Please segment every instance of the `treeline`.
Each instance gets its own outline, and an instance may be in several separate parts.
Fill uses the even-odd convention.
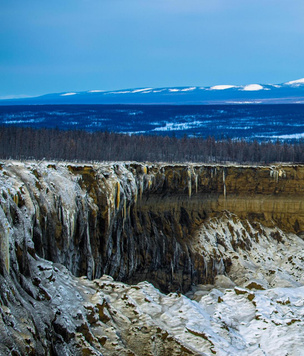
[[[32,159],[69,160],[96,161],[148,161],[155,162],[159,161],[168,162],[222,162],[255,163],[287,162],[304,163],[304,140],[293,143],[269,142],[247,142],[243,140],[216,140],[212,137],[206,138],[193,138],[187,137],[181,138],[157,136],[142,136],[104,132],[68,131],[53,129],[41,129],[1,126],[0,131],[0,158],[5,159]]]

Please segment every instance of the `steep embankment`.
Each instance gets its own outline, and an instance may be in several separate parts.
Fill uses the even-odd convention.
[[[41,257],[64,265],[76,276],[86,275],[90,279],[99,277],[106,273],[119,280],[133,282],[148,280],[165,291],[176,290],[187,291],[191,284],[211,282],[217,273],[206,265],[214,265],[214,256],[208,252],[207,261],[192,248],[194,234],[206,219],[226,210],[243,219],[262,223],[267,226],[276,226],[290,232],[299,233],[304,230],[304,207],[302,201],[304,190],[304,168],[299,166],[289,167],[262,167],[210,166],[118,164],[93,165],[30,163],[14,163],[1,166],[2,188],[2,202],[8,216],[8,223],[16,229],[27,230],[28,240],[33,241],[35,252]],[[223,262],[227,269],[231,262],[224,258]],[[5,249],[3,260],[10,258]]]
[[[217,351],[223,354],[230,344],[232,355],[239,350],[246,354],[267,346],[259,333],[253,339],[247,335],[250,328],[260,328],[263,322],[269,334],[276,326],[278,338],[284,334],[285,326],[298,330],[303,303],[299,293],[294,291],[298,308],[275,310],[278,315],[273,319],[274,309],[265,311],[260,300],[285,305],[284,292],[267,293],[268,287],[284,287],[299,288],[303,285],[304,255],[301,234],[304,229],[304,166],[284,166],[262,167],[146,164],[122,163],[85,165],[79,164],[36,162],[3,162],[0,169],[1,191],[0,228],[1,248],[0,255],[1,281],[0,285],[2,353],[29,354],[105,354],[168,355],[213,353]],[[147,280],[165,292],[171,291],[188,292],[188,296],[200,302],[199,306],[182,296],[163,296],[150,285],[140,284],[134,288],[109,280],[104,274],[111,275],[114,279],[131,283]],[[245,304],[234,321],[234,307],[239,301]],[[243,317],[248,326],[236,330]],[[147,350],[141,351],[138,340],[147,344]],[[213,315],[215,308],[219,313],[217,319]],[[185,311],[198,316],[190,318]],[[85,276],[96,281],[91,281],[78,276]],[[211,291],[213,285],[221,289]],[[199,323],[200,317],[207,325]]]

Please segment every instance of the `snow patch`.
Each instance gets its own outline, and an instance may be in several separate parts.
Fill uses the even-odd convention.
[[[109,92],[106,94],[124,94],[131,93],[133,92],[128,90],[125,90],[121,91],[117,91]]]
[[[78,94],[75,92],[67,92],[69,93],[60,94],[60,96],[70,96]]]
[[[192,121],[194,122],[175,123],[174,122],[168,123],[168,122],[162,127],[158,127],[152,130],[153,131],[175,131],[193,129],[193,128],[202,127],[204,124],[204,122],[200,121]]]
[[[21,124],[26,123],[24,124],[35,123],[39,123],[44,121],[44,118],[40,118],[42,119],[25,119],[21,120],[23,119],[17,120],[6,120],[2,122],[5,124]]]
[[[132,91],[132,93],[138,93],[148,91],[154,89],[152,88],[145,88],[141,89],[137,89]]]
[[[165,91],[167,89],[156,89],[158,90],[153,90],[153,93],[157,93]]]
[[[211,89],[209,90],[224,90],[234,88],[236,88],[236,86],[232,85],[217,85],[209,88]]]
[[[185,88],[181,90],[183,92],[192,91],[196,89],[196,87],[188,87],[190,88]]]
[[[304,78],[296,80],[293,81],[291,81],[284,83],[287,85],[295,86],[299,86],[303,84],[304,84]]]
[[[261,137],[266,137],[270,139],[280,139],[284,140],[293,139],[299,139],[304,138],[304,133],[296,133],[294,134],[277,135],[269,136],[263,136]]]
[[[264,88],[264,87],[258,84],[252,84],[244,86],[241,90],[246,91],[256,91],[263,90]]]

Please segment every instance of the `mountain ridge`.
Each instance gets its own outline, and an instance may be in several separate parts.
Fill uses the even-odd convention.
[[[61,104],[161,104],[174,105],[179,104],[183,105],[228,104],[257,104],[304,103],[304,78],[300,79],[278,84],[258,84],[236,85],[216,85],[207,87],[193,86],[165,87],[157,88],[147,87],[127,89],[122,89],[109,91],[96,89],[92,90],[77,92],[70,92],[52,93],[34,97],[7,99],[0,100],[0,105]]]

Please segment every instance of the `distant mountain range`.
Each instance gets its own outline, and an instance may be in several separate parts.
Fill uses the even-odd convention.
[[[192,87],[138,88],[110,91],[96,90],[92,90],[81,92],[74,92],[56,93],[35,97],[4,100],[0,100],[0,105],[6,105],[73,104],[175,104],[191,105],[202,104],[257,104],[304,103],[304,78],[280,84],[251,84],[242,86],[228,85],[219,85],[208,87]]]

